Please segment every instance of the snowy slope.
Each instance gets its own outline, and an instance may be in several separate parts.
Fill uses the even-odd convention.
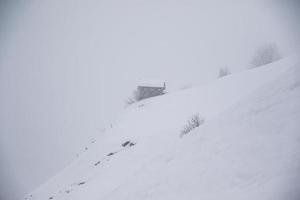
[[[83,199],[96,200],[109,199],[113,200],[124,199],[132,200],[151,199],[250,199],[297,199],[297,191],[300,191],[300,126],[300,63],[298,57],[291,57],[265,66],[225,77],[209,84],[176,92],[142,101],[126,109],[106,133],[106,138],[97,141],[67,168],[31,193],[27,198],[34,200],[50,199],[79,200]],[[179,137],[182,128],[189,117],[197,112],[205,119],[205,123],[184,137]],[[121,146],[127,141],[131,141],[125,147]]]

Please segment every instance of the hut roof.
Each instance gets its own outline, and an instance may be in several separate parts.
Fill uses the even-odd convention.
[[[143,80],[139,82],[138,86],[145,87],[164,87],[165,81],[157,80],[152,80],[146,79],[148,80]]]

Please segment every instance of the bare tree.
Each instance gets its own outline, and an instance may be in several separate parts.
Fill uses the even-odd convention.
[[[253,57],[252,61],[251,62],[252,67],[257,67],[271,63],[278,60],[282,58],[282,57],[278,49],[276,44],[272,43],[267,43],[259,48]]]
[[[220,78],[228,75],[231,74],[230,70],[226,67],[222,67],[224,68],[220,68],[219,71],[218,77]]]

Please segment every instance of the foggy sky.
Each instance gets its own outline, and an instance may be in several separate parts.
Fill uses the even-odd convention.
[[[201,84],[216,79],[219,68],[227,66],[233,73],[244,70],[248,67],[251,57],[259,46],[267,42],[275,42],[285,57],[300,50],[298,10],[297,1],[232,1],[200,1],[184,0],[170,1],[164,0],[144,1],[140,0],[86,1],[33,1],[1,1],[0,6],[0,138],[0,199],[14,200],[29,192],[55,174],[74,158],[77,153],[96,135],[101,135],[101,129],[114,121],[118,114],[124,107],[124,101],[130,96],[138,81],[145,78],[164,79],[167,83],[167,88],[172,91],[187,85]]]

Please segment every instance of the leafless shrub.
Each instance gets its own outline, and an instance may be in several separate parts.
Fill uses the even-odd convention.
[[[126,105],[128,106],[136,102],[133,98],[128,98],[125,102]]]
[[[251,61],[252,68],[253,67],[260,67],[260,66],[268,64],[278,60],[282,58],[282,57],[278,49],[276,44],[272,43],[267,43],[259,48],[253,57]]]
[[[226,67],[222,67],[224,68],[220,68],[218,76],[220,78],[228,75],[231,74],[230,70]]]
[[[129,106],[136,102],[140,100],[140,95],[138,91],[139,90],[134,90],[132,94],[132,97],[131,97],[126,100],[125,101],[126,106]]]
[[[198,127],[204,123],[204,118],[200,117],[199,114],[194,114],[187,122],[187,123],[182,130],[180,135],[182,136],[189,133],[189,132]]]

